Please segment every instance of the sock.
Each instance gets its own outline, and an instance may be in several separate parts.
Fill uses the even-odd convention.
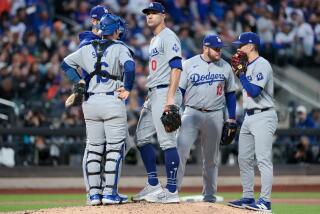
[[[169,191],[170,192],[175,192],[177,188],[177,184],[176,186],[177,181],[176,179],[177,175],[177,171],[179,164],[179,156],[176,148],[171,148],[164,151],[165,159],[166,170],[167,178],[167,183],[166,187]]]
[[[141,156],[142,159],[148,175],[148,183],[153,186],[157,185],[159,183],[157,175],[156,162],[156,158],[154,150],[153,145],[149,143],[150,144],[146,144],[141,147],[139,147],[139,149]]]

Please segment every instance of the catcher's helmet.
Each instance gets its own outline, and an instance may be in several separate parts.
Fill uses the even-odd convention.
[[[126,24],[125,20],[118,16],[115,16],[116,19],[118,23],[119,27],[120,35],[120,39],[123,40],[125,39],[126,33]]]
[[[110,14],[105,14],[101,19],[99,24],[99,28],[102,36],[108,35],[112,35],[118,28],[119,30],[119,24],[118,20],[114,15]]]

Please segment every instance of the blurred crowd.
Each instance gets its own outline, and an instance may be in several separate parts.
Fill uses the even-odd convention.
[[[63,128],[83,126],[83,117],[81,109],[76,106],[65,110],[64,103],[71,92],[72,86],[65,76],[60,68],[60,63],[65,56],[77,49],[79,42],[78,36],[81,31],[90,30],[90,19],[89,12],[92,7],[99,4],[105,5],[112,12],[126,19],[126,43],[135,51],[136,71],[136,83],[130,99],[127,103],[129,131],[133,136],[141,107],[146,95],[145,83],[148,72],[148,46],[153,33],[145,25],[145,18],[141,11],[151,2],[148,0],[0,0],[0,98],[15,102],[19,108],[19,113],[12,122],[0,118],[0,127],[40,127]],[[181,41],[183,57],[187,59],[201,52],[202,38],[207,34],[212,33],[219,34],[228,45],[235,40],[241,32],[248,31],[257,32],[261,38],[262,42],[260,49],[261,54],[273,62],[280,65],[292,64],[308,66],[320,64],[320,0],[246,0],[242,1],[228,0],[165,0],[159,1],[165,5],[168,14],[166,20],[167,26],[176,32]],[[24,145],[33,144],[46,144],[45,139],[26,137],[22,140]],[[233,48],[229,45],[226,51],[233,52]],[[4,105],[0,109],[6,109]]]

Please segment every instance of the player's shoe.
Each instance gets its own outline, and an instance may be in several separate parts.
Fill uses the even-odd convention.
[[[115,193],[117,194],[104,194],[102,197],[102,202],[104,205],[109,204],[118,204],[127,203],[128,201],[128,196],[126,195]]]
[[[147,182],[145,187],[138,193],[136,195],[132,196],[132,200],[133,202],[137,202],[141,201],[146,200],[146,196],[152,195],[156,195],[162,192],[163,190],[161,186],[160,182],[155,186],[150,185],[148,182]]]
[[[210,195],[208,196],[204,196],[203,198],[203,202],[215,203],[217,199],[216,198],[214,195]]]
[[[100,205],[101,203],[101,197],[103,197],[99,194],[93,194],[95,195],[90,195],[89,197],[90,203],[89,201],[89,205],[93,206]]]
[[[233,201],[228,202],[228,204],[227,205],[238,208],[245,209],[247,205],[251,204],[255,202],[255,199],[253,198],[241,198],[241,199]]]
[[[150,194],[145,197],[145,200],[149,202],[158,203],[179,203],[180,201],[177,189],[175,192],[171,193],[167,188],[163,188],[162,192],[161,192],[157,194]]]
[[[264,212],[268,212],[270,213],[272,212],[271,207],[271,202],[264,201],[261,197],[257,202],[254,202],[246,206],[247,209],[258,211]]]

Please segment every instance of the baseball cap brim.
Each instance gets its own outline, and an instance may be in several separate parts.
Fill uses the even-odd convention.
[[[246,44],[238,40],[231,43],[234,45],[243,45]]]
[[[147,14],[145,13],[151,12],[162,13],[162,12],[156,9],[150,8],[146,8],[142,10],[142,13]]]
[[[204,46],[211,48],[222,48],[227,46],[225,44],[221,44],[213,45],[212,46],[204,44]]]

